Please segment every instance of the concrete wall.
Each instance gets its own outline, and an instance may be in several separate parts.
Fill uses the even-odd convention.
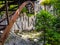
[[[35,20],[35,16],[34,15],[30,17],[28,17],[26,13],[22,13],[24,14],[20,14],[20,15],[14,24],[11,30],[14,30],[12,31],[17,30],[21,30],[19,31],[26,30],[34,30]]]

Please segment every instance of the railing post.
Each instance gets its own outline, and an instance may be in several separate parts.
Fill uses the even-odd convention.
[[[9,21],[8,10],[8,4],[7,0],[5,0],[6,8],[6,12],[7,22],[9,25]]]
[[[4,45],[1,41],[0,44],[0,45]]]

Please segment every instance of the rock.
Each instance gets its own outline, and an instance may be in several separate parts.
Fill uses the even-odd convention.
[[[34,39],[34,42],[38,42],[38,39]]]

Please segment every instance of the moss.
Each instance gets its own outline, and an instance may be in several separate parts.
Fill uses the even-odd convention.
[[[34,15],[34,14],[27,13],[27,16],[30,17]]]
[[[26,12],[24,13],[26,13],[28,17],[30,17],[34,15],[34,13],[28,13],[28,11],[26,7],[24,7],[21,12],[22,13]]]
[[[21,12],[27,12],[27,11],[26,7],[24,7]]]

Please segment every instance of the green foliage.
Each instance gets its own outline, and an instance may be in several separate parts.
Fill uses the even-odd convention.
[[[58,0],[43,0],[41,4],[44,5],[49,5],[53,4]]]
[[[1,4],[0,7],[1,8],[4,4]]]
[[[59,44],[60,40],[60,34],[55,31],[52,29],[47,29],[46,32],[46,45],[48,44],[55,45],[60,45],[60,42]]]
[[[26,7],[24,7],[21,12],[23,12],[21,13],[25,12],[29,18],[30,17],[35,14],[33,13],[28,13],[28,11]]]
[[[27,13],[27,16],[30,17],[34,15],[34,14]]]
[[[5,12],[3,10],[1,13],[0,11],[0,14],[2,17]]]
[[[18,5],[10,5],[9,10],[17,10],[18,9]]]
[[[54,11],[57,11],[55,13],[58,15],[60,15],[60,0],[57,0],[54,5]]]
[[[21,12],[27,12],[27,11],[26,7],[24,7]]]
[[[55,16],[51,15],[49,12],[42,10],[41,12],[36,15],[36,30],[39,30],[45,28],[52,28],[53,24],[53,23],[55,20]]]
[[[57,32],[60,33],[60,16],[58,15],[56,19],[56,22],[54,24],[55,27]]]
[[[60,33],[57,32],[57,28],[56,25],[60,28],[60,21],[59,20],[60,20],[59,16],[57,17],[56,16],[52,15],[48,12],[43,10],[41,12],[36,15],[36,25],[35,26],[36,26],[36,29],[37,31],[40,31],[40,30],[45,30],[45,36],[46,36],[46,45],[60,45]],[[59,24],[57,25],[57,24]],[[59,25],[59,26],[58,25]]]

